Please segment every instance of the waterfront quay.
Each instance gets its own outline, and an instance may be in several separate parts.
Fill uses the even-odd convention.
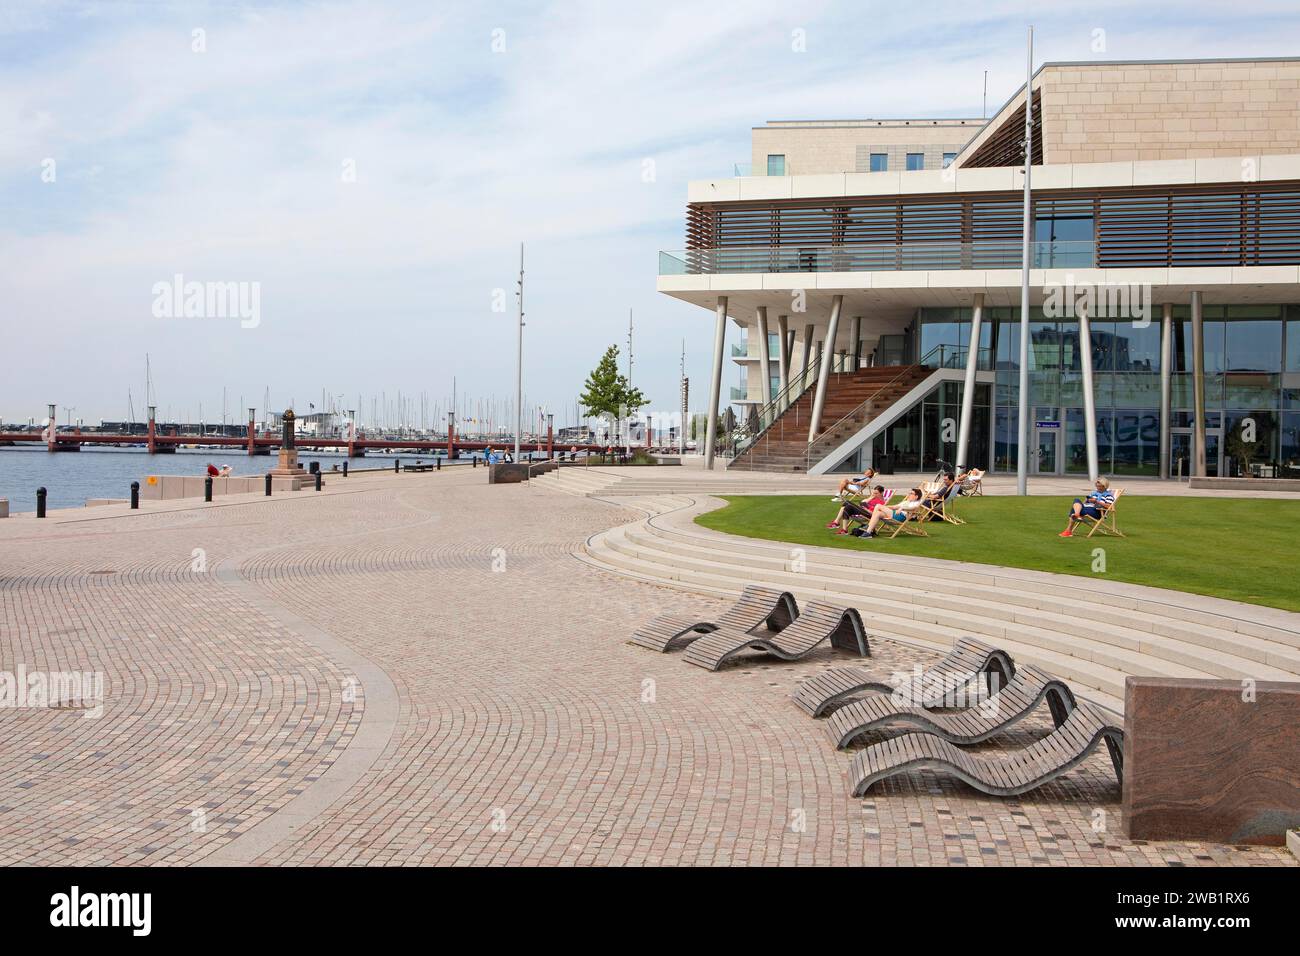
[[[364,473],[328,477],[322,491],[153,502],[60,510],[0,522],[0,672],[103,675],[102,698],[0,707],[0,864],[797,864],[1287,865],[1295,862],[1284,848],[1127,841],[1119,825],[1120,792],[1105,756],[1099,754],[1040,790],[1012,800],[984,796],[951,777],[926,771],[891,780],[860,799],[848,793],[845,759],[788,699],[798,681],[844,658],[827,647],[792,665],[754,656],[715,674],[626,643],[636,627],[667,609],[718,613],[729,601],[623,575],[590,560],[589,539],[646,518],[643,498],[573,493],[557,475],[516,485],[489,485],[483,470],[462,468],[422,474]],[[873,639],[871,666],[887,673],[933,663],[938,653],[889,639]],[[1001,738],[1000,745],[1020,746],[1051,727],[1044,712]],[[656,468],[686,483],[693,471]]]

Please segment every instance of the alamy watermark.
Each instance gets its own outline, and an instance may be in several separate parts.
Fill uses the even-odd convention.
[[[1145,328],[1151,324],[1152,306],[1151,285],[1143,283],[1101,282],[1095,283],[1077,283],[1074,274],[1066,273],[1065,283],[1046,283],[1043,287],[1044,296],[1043,313],[1046,318],[1071,318],[1083,314],[1094,319],[1121,319],[1131,321],[1135,328]]]
[[[152,315],[157,318],[239,319],[242,328],[257,328],[260,324],[260,282],[236,281],[186,281],[184,275],[177,272],[170,281],[158,281],[152,287],[153,300]]]
[[[55,671],[28,670],[21,662],[15,671],[0,671],[0,709],[39,708],[81,710],[83,716],[92,719],[103,716],[104,680],[102,672]]]

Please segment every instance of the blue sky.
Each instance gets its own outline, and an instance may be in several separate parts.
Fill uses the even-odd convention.
[[[1034,10],[1038,60],[1300,54],[1300,14],[1293,3],[799,3],[301,3],[5,2],[0,8],[0,420],[40,418],[51,400],[92,421],[125,415],[128,387],[142,406],[145,352],[151,356],[158,403],[175,417],[219,417],[223,385],[233,420],[243,404],[318,402],[322,390],[346,397],[425,393],[445,407],[454,375],[462,394],[502,401],[514,392],[513,292],[519,241],[528,243],[525,393],[566,422],[583,379],[607,344],[625,341],[628,308],[637,316],[634,379],[658,408],[675,408],[679,350],[685,337],[696,407],[707,389],[712,315],[654,293],[658,250],[682,247],[686,181],[722,175],[749,158],[749,130],[767,119],[979,115],[983,71],[988,69],[990,112],[1022,82],[1024,28]],[[151,289],[178,272],[191,280],[261,283],[261,323],[250,329],[231,319],[156,318]],[[506,289],[507,313],[491,309],[496,289]],[[806,52],[791,50],[796,28],[806,35]],[[55,160],[55,181],[41,181],[45,160]],[[1097,29],[1105,30],[1105,53],[1091,50]],[[205,51],[194,52],[194,30],[203,30]]]

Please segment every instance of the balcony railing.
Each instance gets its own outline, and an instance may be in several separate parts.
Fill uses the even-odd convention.
[[[748,273],[861,272],[890,271],[1017,269],[1021,267],[1023,250],[1021,241],[989,240],[969,243],[921,242],[898,244],[851,244],[831,246],[773,246],[700,249],[660,252],[659,275],[682,275]],[[1091,268],[1096,262],[1095,243],[1088,241],[1031,243],[1031,268]]]

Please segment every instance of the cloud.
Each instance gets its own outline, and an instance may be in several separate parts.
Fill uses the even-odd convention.
[[[512,314],[491,311],[495,289],[513,293],[519,241],[529,246],[525,385],[531,402],[566,410],[607,343],[625,341],[628,307],[637,315],[636,376],[659,408],[675,407],[680,340],[688,339],[694,396],[706,392],[713,316],[654,293],[657,250],[682,247],[686,180],[724,174],[749,156],[749,128],[771,118],[978,114],[984,69],[988,69],[990,111],[1021,82],[1026,3],[871,6],[848,3],[589,3],[453,5],[320,2],[271,5],[159,3],[9,3],[0,22],[0,291],[9,361],[0,388],[0,413],[11,420],[38,414],[49,399],[77,406],[88,418],[123,415],[128,384],[139,388],[145,351],[150,352],[161,399],[176,415],[218,402],[222,386],[258,399],[269,384],[274,405],[321,392],[449,395],[453,375],[462,394],[503,399],[514,391]],[[1111,56],[1276,54],[1295,20],[1281,4],[1261,3],[1249,19],[1205,4],[1078,3],[1038,13],[1041,58],[1086,58],[1093,28],[1106,28]],[[157,320],[150,314],[152,284],[178,273],[197,280],[261,282],[263,320],[255,331],[217,320]],[[791,50],[793,30],[806,31],[807,53]],[[40,181],[46,158],[56,160],[56,182]]]

